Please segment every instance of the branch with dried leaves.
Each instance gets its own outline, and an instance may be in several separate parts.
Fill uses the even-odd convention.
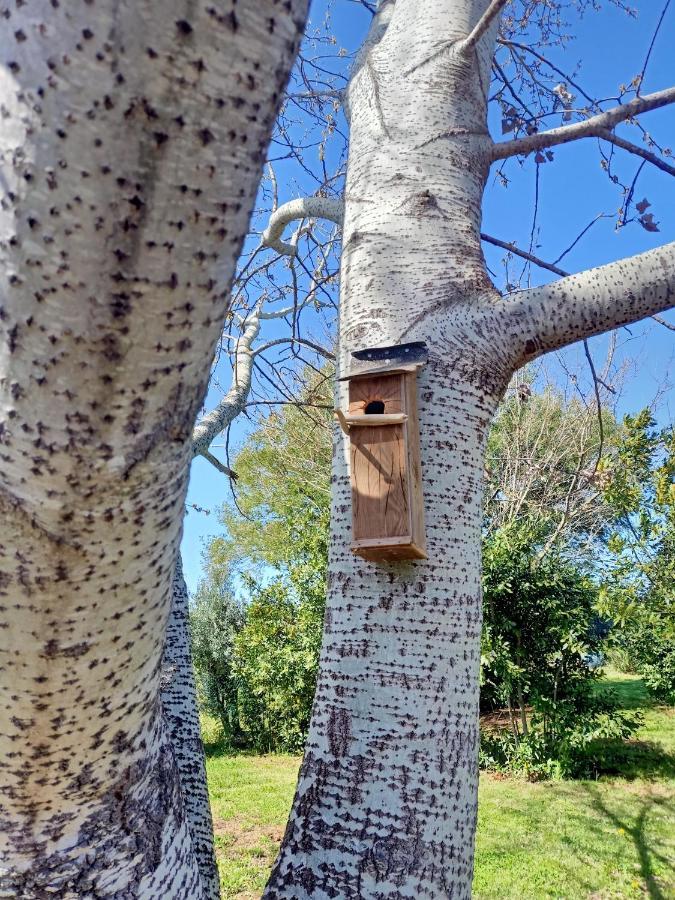
[[[510,141],[495,143],[491,156],[494,161],[545,149],[586,137],[599,137],[609,140],[607,133],[617,125],[642,113],[664,107],[675,102],[675,87],[639,97],[582,121]]]

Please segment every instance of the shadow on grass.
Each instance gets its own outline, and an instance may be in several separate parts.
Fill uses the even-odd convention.
[[[675,779],[675,756],[665,751],[657,742],[634,739],[621,742],[612,742],[603,747],[599,754],[602,761],[602,775],[617,776],[630,781],[637,779],[653,780],[668,779]]]
[[[657,742],[635,739],[601,742],[602,774],[617,776],[630,780],[641,778],[650,780],[675,778],[675,755],[668,752]],[[656,710],[659,706],[650,695],[640,677],[623,677],[617,678],[609,676],[603,678],[598,684],[598,691],[610,693],[617,700],[620,707],[625,710]]]
[[[650,900],[666,900],[666,896],[654,873],[654,860],[669,866],[669,860],[648,844],[645,831],[649,815],[654,808],[659,807],[675,815],[675,801],[664,797],[652,796],[642,799],[634,817],[623,817],[609,808],[603,798],[598,787],[588,782],[583,787],[595,809],[618,830],[628,835],[633,842],[640,869]]]

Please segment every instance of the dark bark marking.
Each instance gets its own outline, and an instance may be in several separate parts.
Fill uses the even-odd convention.
[[[347,752],[351,741],[351,720],[349,714],[346,709],[333,707],[330,712],[327,728],[327,732],[329,747],[332,754],[337,758],[344,756]]]

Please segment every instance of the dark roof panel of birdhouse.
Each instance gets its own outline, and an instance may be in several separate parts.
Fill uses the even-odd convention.
[[[346,380],[358,377],[370,376],[385,373],[393,374],[413,371],[420,367],[425,365],[428,359],[428,351],[425,343],[420,341],[382,347],[369,348],[352,352],[352,358],[348,374],[339,379]]]

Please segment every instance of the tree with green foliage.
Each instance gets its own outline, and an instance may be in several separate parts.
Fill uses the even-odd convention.
[[[209,543],[206,577],[197,596],[218,606],[236,578],[246,602],[237,608],[241,615],[236,632],[227,637],[222,667],[210,666],[212,638],[198,627],[196,638],[207,652],[196,651],[195,664],[202,680],[201,667],[206,663],[220,685],[235,686],[239,741],[258,751],[300,751],[309,723],[315,686],[325,606],[330,494],[330,402],[332,386],[328,373],[306,372],[298,396],[298,405],[290,404],[261,418],[236,457],[236,505],[226,507],[221,514],[226,533]]]
[[[509,731],[482,734],[482,764],[525,771],[529,776],[585,775],[602,769],[606,740],[626,737],[634,731],[639,719],[623,714],[610,694],[600,695],[594,687],[598,676],[590,661],[605,649],[610,626],[597,616],[598,587],[589,576],[559,553],[540,554],[547,533],[528,520],[504,527],[487,537],[483,546],[484,621],[482,639],[482,704],[492,703],[508,708]]]
[[[239,702],[239,688],[233,662],[235,651],[235,638],[244,625],[245,615],[241,604],[236,600],[228,579],[222,577],[222,571],[217,574],[211,571],[210,576],[203,580],[199,585],[190,614],[191,646],[192,657],[197,674],[200,697],[204,710],[221,721],[225,742],[232,746],[242,746],[245,741],[240,725]]]
[[[618,643],[628,661],[639,673],[656,696],[664,700],[675,699],[675,428],[658,429],[651,413],[646,409],[636,416],[626,416],[622,424],[616,454],[603,462],[607,483],[603,496],[616,516],[616,524],[607,542],[601,599],[604,611],[622,626]]]
[[[235,639],[232,670],[239,687],[238,702],[239,722],[248,746],[260,752],[282,751],[301,752],[309,723],[316,682],[323,618],[323,596],[317,605],[317,594],[302,595],[282,578],[276,578],[271,584],[261,587],[250,580],[251,600],[247,605],[245,623]]]
[[[513,746],[503,748],[502,757],[540,772],[575,771],[590,734],[596,734],[602,715],[609,735],[611,703],[600,709],[593,693],[594,678],[586,659],[606,645],[607,632],[597,629],[597,590],[579,548],[598,539],[615,515],[602,493],[603,477],[595,477],[600,447],[615,453],[616,422],[607,412],[601,440],[596,410],[549,388],[536,393],[528,380],[513,386],[490,432],[488,457],[490,489],[485,500],[484,553],[483,708],[510,707]],[[217,577],[235,570],[245,574],[246,624],[235,640],[233,663],[238,675],[241,722],[248,746],[258,749],[296,749],[304,736],[311,707],[324,605],[328,544],[330,442],[328,433],[330,385],[313,376],[301,397],[314,405],[306,408],[290,405],[261,419],[235,459],[237,504],[222,511],[226,534],[213,540],[208,551],[209,572]],[[573,753],[560,735],[574,732],[578,748]]]

